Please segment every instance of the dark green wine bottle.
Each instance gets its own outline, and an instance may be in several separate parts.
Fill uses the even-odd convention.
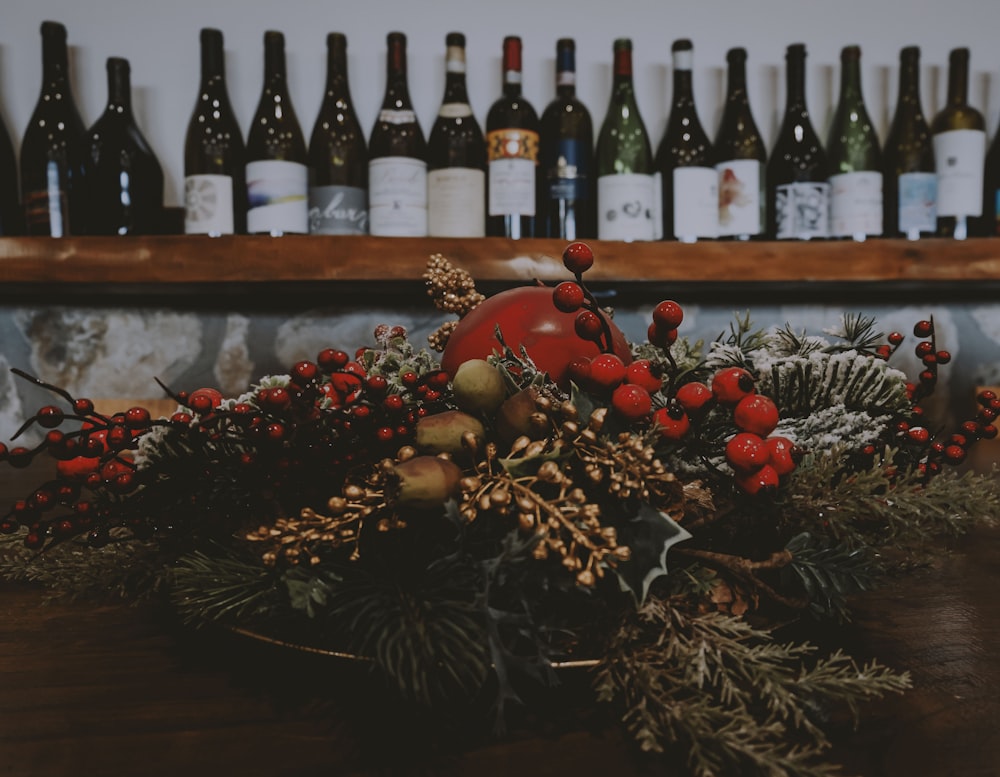
[[[899,93],[895,112],[886,141],[883,155],[884,215],[884,234],[888,237],[904,236],[912,240],[935,234],[937,218],[937,186],[934,151],[930,130],[921,107],[919,72],[920,48],[910,45],[900,51]]]
[[[662,191],[662,229],[664,238],[694,243],[697,239],[717,237],[719,209],[718,174],[715,169],[711,142],[698,117],[692,85],[693,48],[691,40],[681,39],[672,44],[673,74],[673,99],[664,135],[658,147],[654,162],[655,169],[660,176]]]
[[[786,50],[786,109],[776,142],[770,155],[767,170],[767,188],[768,234],[774,239],[809,239],[826,238],[829,234],[829,186],[826,154],[812,124],[805,97],[805,70],[806,50],[804,44],[791,44]]]
[[[931,126],[936,164],[938,193],[937,207],[938,235],[962,239],[976,233],[979,220],[982,214],[986,144],[985,122],[982,114],[967,102],[969,51],[966,47],[950,51],[949,64],[948,97],[945,107],[935,116]]]
[[[598,214],[598,238],[603,240],[634,241],[652,241],[662,237],[660,190],[654,175],[654,161],[649,136],[639,111],[633,85],[631,40],[622,38],[614,42],[614,77],[610,102],[598,137],[596,153]]]
[[[18,177],[16,160],[12,143],[5,124],[0,117],[0,236],[8,236],[21,234],[22,229],[21,225],[22,219],[18,191]]]
[[[861,51],[858,45],[843,47],[841,54],[841,79],[840,96],[830,128],[826,150],[829,164],[831,192],[830,217],[830,232],[832,237],[849,237],[861,242],[868,236],[882,235],[883,225],[882,156],[876,131],[867,111],[862,93],[860,65]]]
[[[762,236],[765,228],[765,167],[767,159],[766,146],[752,114],[747,90],[745,64],[748,52],[742,48],[733,48],[727,53],[728,73],[727,96],[721,121],[714,145],[719,192],[719,236],[725,238],[745,240]]]

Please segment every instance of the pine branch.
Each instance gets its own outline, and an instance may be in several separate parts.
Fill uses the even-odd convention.
[[[174,568],[173,600],[185,622],[192,624],[226,621],[230,623],[247,619],[252,620],[277,612],[281,604],[273,572],[261,566],[256,558],[244,559],[230,550],[217,546],[212,554],[197,551],[179,559]]]
[[[865,548],[850,547],[842,543],[830,546],[806,531],[790,539],[785,548],[792,556],[790,563],[780,571],[783,585],[790,586],[796,582],[803,588],[810,601],[809,610],[817,615],[833,617],[841,622],[849,619],[847,596],[869,589],[873,579],[873,560]]]

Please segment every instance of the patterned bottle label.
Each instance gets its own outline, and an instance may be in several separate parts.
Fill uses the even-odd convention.
[[[215,236],[234,233],[234,211],[233,180],[230,176],[209,174],[185,176],[185,217],[184,228],[186,234],[205,234]]]
[[[832,236],[862,239],[869,235],[881,235],[883,230],[883,210],[882,173],[873,171],[856,171],[831,176],[831,218],[830,230]]]
[[[720,236],[751,236],[760,234],[763,230],[764,221],[763,210],[763,164],[756,160],[737,159],[725,161],[715,166],[718,176],[718,216]]]
[[[369,207],[370,233],[376,236],[427,237],[427,171],[425,162],[411,157],[391,156],[369,160]]]
[[[451,167],[434,170],[428,173],[428,234],[432,237],[483,237],[485,233],[485,173],[479,169]]]
[[[634,241],[649,241],[657,239],[656,228],[658,207],[656,193],[656,179],[650,175],[629,173],[602,176],[598,178],[598,237],[603,240]]]
[[[368,199],[366,189],[339,185],[311,186],[309,192],[309,234],[338,235],[362,235],[368,233]]]
[[[980,216],[982,212],[986,136],[984,132],[977,130],[952,130],[935,135],[933,139],[937,173],[937,212],[939,216]]]
[[[547,196],[551,200],[588,200],[589,152],[579,140],[571,139],[561,139],[558,143],[556,160],[554,165],[545,171]]]
[[[712,167],[676,167],[672,172],[673,197],[674,237],[684,242],[693,242],[699,238],[714,238],[718,236],[719,198],[719,183],[717,171]]]
[[[829,201],[830,184],[823,182],[798,182],[777,186],[774,206],[777,225],[777,239],[800,239],[825,238],[829,237]]]
[[[521,216],[535,216],[536,175],[538,163],[539,137],[537,132],[521,129],[502,129],[487,132],[488,173],[489,177],[488,211],[490,216],[516,215]]]
[[[934,233],[936,229],[937,211],[937,176],[932,172],[902,173],[898,178],[898,222],[899,230],[910,239],[918,239],[921,233]]]
[[[283,160],[260,160],[247,163],[246,167],[248,200],[247,229],[250,234],[266,233],[274,235],[308,233],[308,209],[307,205],[308,171],[306,165]]]

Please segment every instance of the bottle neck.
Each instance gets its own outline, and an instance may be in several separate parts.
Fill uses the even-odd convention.
[[[854,57],[844,57],[842,61],[840,90],[841,88],[841,102],[858,104],[862,101],[862,95],[860,69],[860,62],[858,58]]]
[[[790,56],[787,61],[786,86],[786,113],[806,113],[805,88],[805,56]]]
[[[108,111],[125,115],[131,114],[131,103],[130,72],[128,62],[122,59],[110,58],[107,64],[108,88]]]
[[[747,102],[746,74],[745,63],[742,59],[731,59],[728,66],[727,85],[727,100],[730,102]]]
[[[570,98],[575,96],[576,77],[575,66],[575,50],[570,44],[557,47],[556,70],[556,92],[559,97]]]
[[[53,32],[44,32],[43,37],[42,48],[43,70],[43,81],[50,83],[66,83],[68,70],[68,55],[65,35],[59,35]]]
[[[678,70],[675,63],[673,78],[673,101],[674,105],[689,105],[693,103],[692,71],[688,68]]]
[[[457,46],[449,46],[446,55],[446,78],[444,98],[444,103],[457,103],[468,104],[468,97],[466,79],[466,57],[464,48]]]
[[[400,41],[392,41],[389,46],[387,56],[387,81],[386,92],[382,108],[387,109],[394,109],[407,108],[411,105],[408,90],[405,46]]]
[[[276,36],[268,36],[265,42],[265,81],[270,85],[283,85],[286,78],[286,65],[283,39]]]
[[[968,77],[968,56],[952,55],[949,67],[948,96],[948,103],[954,105],[964,105],[967,101]]]
[[[508,97],[517,97],[521,95],[522,79],[521,48],[520,40],[516,38],[508,38],[504,40],[503,57],[503,94]]]
[[[911,55],[901,57],[901,62],[899,80],[899,95],[901,99],[906,99],[915,102],[919,102],[919,59],[915,56]]]
[[[326,89],[327,94],[342,99],[348,99],[347,66],[346,47],[332,42],[328,47]]]
[[[225,75],[224,54],[222,35],[216,31],[204,30],[201,37],[201,78],[203,84],[224,80]]]
[[[633,81],[632,58],[631,50],[623,49],[615,51],[614,55],[613,84],[615,91],[632,91]]]

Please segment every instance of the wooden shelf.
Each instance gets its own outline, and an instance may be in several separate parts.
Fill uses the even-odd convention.
[[[499,238],[467,239],[291,236],[276,238],[256,236],[198,237],[192,236],[160,236],[154,237],[0,238],[0,281],[6,285],[113,285],[246,284],[353,282],[419,282],[429,256],[439,252],[486,284],[566,279],[560,257],[566,241],[547,239],[508,240]],[[766,283],[775,284],[830,283],[976,284],[1000,282],[1000,238],[959,241],[932,239],[912,242],[903,240],[780,242],[621,243],[589,240],[598,260],[587,276],[591,282],[658,283]]]

